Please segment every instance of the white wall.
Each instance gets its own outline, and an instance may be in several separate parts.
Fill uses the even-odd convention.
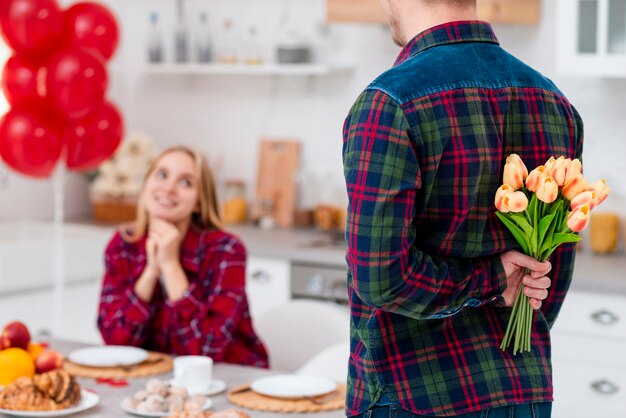
[[[239,29],[254,24],[259,28],[259,35],[266,47],[266,58],[271,59],[273,47],[279,37],[284,7],[291,5],[291,24],[300,28],[315,44],[319,58],[326,61],[352,64],[355,68],[349,74],[318,77],[144,75],[141,70],[146,53],[144,46],[148,15],[151,10],[160,11],[165,36],[172,31],[174,9],[172,0],[107,0],[124,19],[124,44],[111,66],[112,78],[110,97],[121,106],[130,132],[143,131],[152,135],[160,148],[177,143],[186,143],[203,149],[214,157],[221,156],[224,162],[218,175],[221,179],[235,177],[247,180],[249,195],[253,193],[259,138],[297,138],[303,142],[303,203],[307,205],[323,201],[345,201],[341,163],[341,130],[344,117],[357,95],[374,77],[392,64],[399,49],[391,42],[388,30],[380,26],[356,25],[321,25],[325,11],[324,0],[198,0],[188,2],[190,17],[200,8],[208,11],[215,30],[225,16],[231,16]],[[626,193],[626,186],[619,185],[616,173],[624,170],[625,150],[623,112],[626,95],[626,79],[610,80],[559,77],[555,75],[555,1],[543,1],[542,20],[539,26],[525,27],[497,25],[496,31],[504,48],[552,78],[582,114],[586,124],[585,168],[589,178],[606,177],[618,195]],[[0,189],[0,218],[51,217],[49,183],[25,181],[15,175],[11,175],[8,189]],[[68,211],[71,216],[89,212],[84,187],[79,178],[72,182]]]

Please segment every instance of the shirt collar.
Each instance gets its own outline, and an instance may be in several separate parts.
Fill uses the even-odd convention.
[[[397,66],[420,52],[432,47],[449,44],[467,42],[483,42],[499,44],[495,34],[490,24],[486,22],[478,21],[453,21],[432,27],[416,35],[402,50],[395,61],[394,66]]]

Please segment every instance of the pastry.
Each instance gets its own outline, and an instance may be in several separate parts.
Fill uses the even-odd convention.
[[[73,377],[68,374],[65,370],[56,370],[37,375],[32,378],[27,377],[23,377],[8,385],[0,394],[0,408],[18,411],[53,411],[67,408],[76,404],[80,401],[81,397],[80,387]]]

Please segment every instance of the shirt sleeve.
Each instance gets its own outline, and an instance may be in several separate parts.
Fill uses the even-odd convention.
[[[134,286],[137,279],[136,269],[130,259],[131,255],[122,248],[122,238],[118,233],[110,242],[105,253],[105,274],[101,292],[97,325],[105,343],[112,345],[121,345],[142,346],[146,339],[149,323],[154,314],[154,307],[140,299],[134,292]]]
[[[557,248],[550,258],[550,261],[553,267],[549,274],[552,280],[552,284],[547,297],[542,304],[541,310],[545,317],[549,326],[553,326],[559,313],[568,290],[570,286],[574,269],[576,244],[563,244]],[[573,115],[573,122],[572,133],[576,139],[576,146],[575,150],[576,156],[582,163],[584,131],[584,127],[582,119],[574,107],[572,107]]]
[[[438,256],[421,251],[414,244],[418,238],[413,222],[416,215],[416,198],[422,179],[417,157],[410,137],[411,133],[409,124],[401,106],[386,93],[376,90],[370,90],[363,93],[357,100],[345,122],[343,154],[344,172],[349,200],[347,234],[348,249],[347,257],[354,289],[363,302],[374,307],[417,319],[439,318],[452,315],[469,306],[475,307],[496,299],[505,290],[506,280],[499,256],[468,259]]]
[[[226,237],[201,266],[197,281],[191,284],[180,300],[167,302],[170,309],[172,328],[177,330],[170,336],[173,352],[209,356],[218,362],[224,360],[226,348],[232,341],[237,325],[247,309],[245,298],[245,274],[246,254],[245,249],[239,241],[231,237]]]

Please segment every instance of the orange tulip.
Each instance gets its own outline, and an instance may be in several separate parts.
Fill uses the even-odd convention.
[[[524,211],[528,206],[528,198],[524,193],[520,191],[515,192],[506,194],[502,197],[502,206],[508,211],[516,213]]]
[[[579,232],[585,229],[589,222],[590,218],[590,209],[589,205],[583,205],[578,207],[573,211],[569,215],[567,219],[567,226],[574,232]]]
[[[586,181],[582,175],[583,174],[578,174],[565,183],[562,190],[562,194],[567,200],[571,200],[580,193],[586,190],[587,186]]]
[[[540,179],[539,185],[536,192],[537,198],[543,202],[547,203],[551,203],[557,199],[558,193],[558,186],[555,180],[551,176],[547,176]]]
[[[589,205],[591,209],[591,203],[594,197],[595,197],[595,193],[591,191],[583,191],[577,195],[572,199],[571,200],[571,204],[570,206],[571,210],[575,210],[578,207],[584,205]]]
[[[566,184],[572,179],[578,175],[582,175],[582,165],[579,159],[575,159],[570,162],[568,167],[567,168],[567,172],[566,176],[565,183]]]
[[[545,175],[545,166],[542,165],[537,167],[531,171],[526,179],[525,185],[528,190],[532,192],[536,192],[539,184],[539,180]]]
[[[595,193],[595,195],[590,205],[592,209],[602,203],[608,196],[610,189],[606,184],[605,179],[601,179],[593,183],[593,184],[587,189]]]
[[[548,173],[556,182],[558,186],[563,186],[565,182],[566,174],[567,167],[569,164],[562,155],[554,163],[551,169]]]
[[[524,185],[524,180],[528,175],[528,171],[526,167],[520,157],[516,154],[512,154],[507,157],[506,162],[504,168],[503,179],[503,183],[508,184],[516,190],[520,189]]]

